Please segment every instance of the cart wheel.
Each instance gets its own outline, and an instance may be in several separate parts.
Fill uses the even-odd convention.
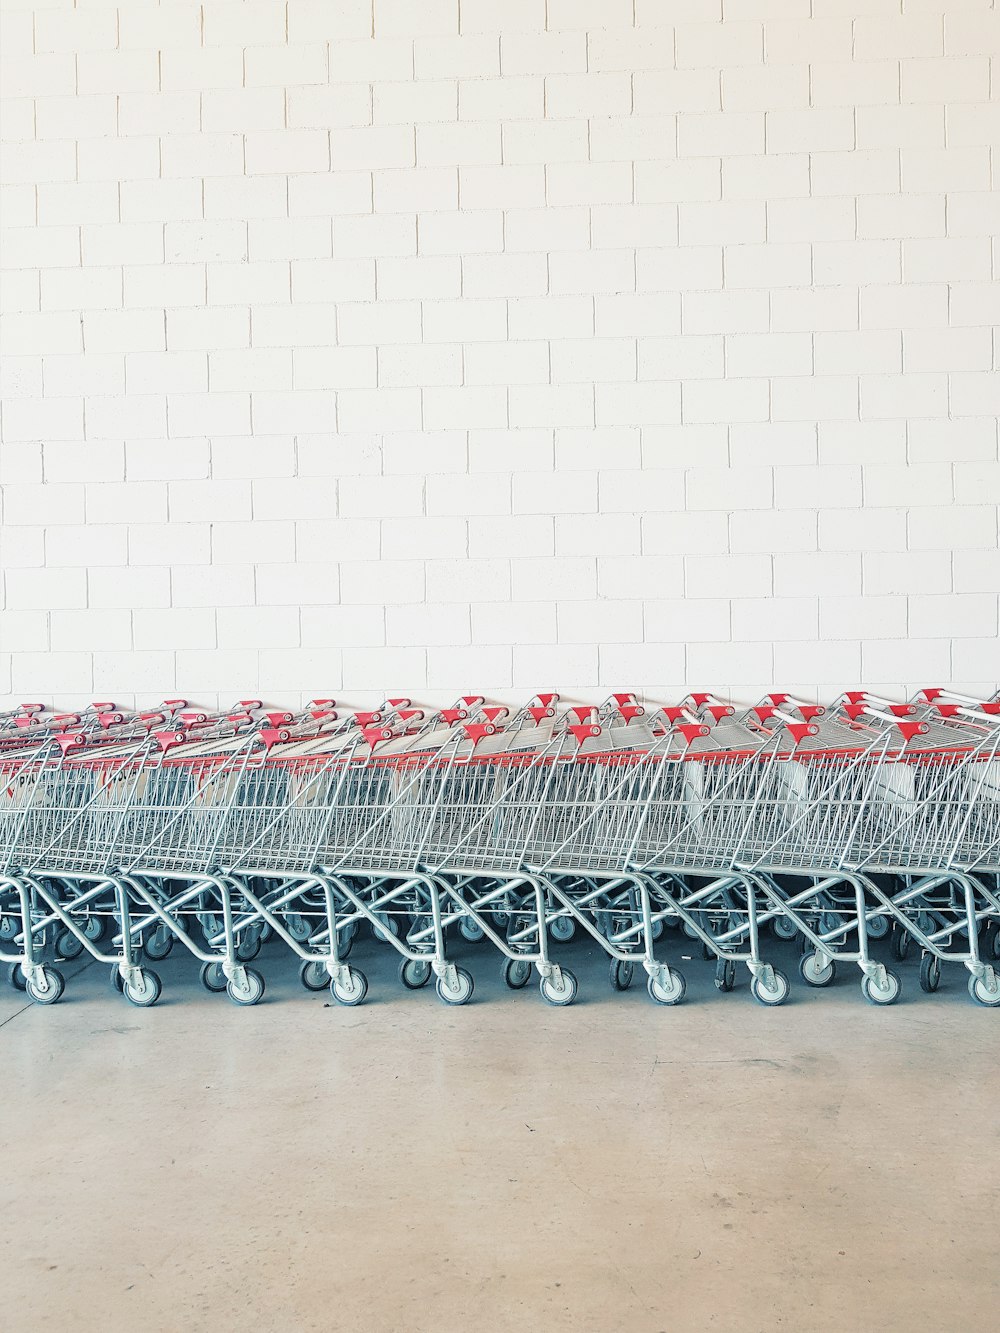
[[[578,984],[574,974],[568,970],[560,968],[557,979],[556,975],[544,976],[540,979],[540,992],[542,996],[549,1004],[560,1007],[571,1005],[577,996]]]
[[[722,992],[730,992],[734,990],[736,978],[736,965],[733,959],[719,958],[716,965],[715,976],[715,987]]]
[[[780,970],[772,968],[772,980],[769,985],[765,977],[753,977],[751,983],[751,993],[757,1002],[768,1007],[775,1007],[784,1003],[788,997],[790,990],[788,978]]]
[[[527,960],[512,958],[504,958],[501,970],[501,979],[507,987],[514,990],[521,989],[530,981],[532,973],[532,964]]]
[[[55,968],[45,965],[40,969],[41,977],[37,973],[26,981],[26,992],[31,999],[37,1003],[48,1005],[56,1003],[61,997],[65,988],[65,982],[62,974]]]
[[[333,998],[342,1005],[352,1007],[360,1004],[366,997],[368,990],[368,983],[364,973],[357,969],[349,968],[347,981],[335,980],[331,981],[330,988]]]
[[[939,988],[941,973],[940,960],[932,953],[924,953],[921,958],[919,978],[919,983],[922,990],[927,993],[933,993]]]
[[[794,939],[797,932],[797,927],[795,922],[790,917],[781,915],[774,918],[772,922],[772,930],[775,936],[781,940],[788,941]]]
[[[169,955],[173,947],[174,937],[166,927],[160,927],[149,934],[144,942],[144,950],[147,956],[153,961],[161,961]]]
[[[655,919],[652,924],[652,939],[655,941],[659,940],[662,936],[664,932],[664,921],[661,919]]]
[[[155,1004],[160,997],[162,989],[161,982],[157,974],[150,969],[140,969],[139,981],[125,981],[123,992],[129,1002],[138,1007],[149,1007]]]
[[[460,932],[465,939],[470,942],[478,942],[484,938],[485,933],[480,923],[472,917],[467,916],[463,916],[459,926]]]
[[[970,975],[968,986],[970,997],[977,1003],[986,1007],[1000,1007],[1000,978],[991,968],[985,977],[978,977]]]
[[[309,920],[298,913],[290,913],[286,916],[285,923],[286,929],[293,939],[300,943],[307,939],[312,932]],[[257,946],[257,952],[259,952],[260,942],[258,937]],[[257,954],[250,954],[251,959]]]
[[[118,964],[113,964],[111,970],[109,979],[112,987],[118,994],[122,994],[124,990],[124,980],[120,970]]]
[[[619,992],[628,990],[632,983],[634,972],[634,965],[632,961],[619,959],[613,959],[610,966],[610,982],[612,989]]]
[[[456,967],[456,981],[454,987],[449,987],[445,977],[438,977],[436,984],[436,990],[439,998],[444,1002],[450,1005],[464,1005],[471,999],[474,989],[474,981],[472,975],[464,969]]]
[[[659,1004],[672,1006],[682,1002],[686,992],[686,983],[682,974],[674,969],[670,969],[668,982],[664,983],[657,974],[651,974],[647,980],[647,991],[651,999]]]
[[[265,985],[263,976],[257,971],[251,968],[243,969],[245,981],[238,976],[229,979],[226,989],[230,999],[241,1005],[253,1005],[259,1002],[264,993]]]
[[[836,976],[836,965],[834,959],[811,952],[802,957],[799,964],[799,970],[802,978],[809,986],[817,988],[825,988],[832,984]]]
[[[86,918],[82,928],[86,938],[92,942],[97,942],[102,938],[105,932],[105,923],[104,919],[98,916],[92,915]]]
[[[261,950],[261,942],[260,935],[255,932],[250,932],[243,935],[235,941],[234,950],[237,960],[242,963],[251,961],[257,957]]]
[[[77,936],[71,930],[64,930],[58,936],[56,942],[56,952],[59,957],[68,961],[77,959],[83,951],[84,946]]]
[[[875,1005],[884,1006],[893,1004],[899,999],[901,992],[901,981],[897,974],[885,969],[885,985],[879,986],[872,978],[865,976],[862,982],[862,993],[868,1002]]]
[[[299,970],[299,979],[304,988],[313,992],[318,992],[326,989],[330,982],[330,977],[325,962],[315,959],[306,959],[301,962]]]
[[[890,952],[893,958],[899,961],[904,961],[909,954],[911,942],[911,936],[905,929],[897,924],[893,924],[890,938]]]
[[[16,962],[10,965],[7,976],[9,984],[16,990],[22,992],[26,991],[26,979],[23,972],[21,964]]]
[[[429,960],[407,958],[402,960],[399,969],[399,980],[405,988],[412,990],[420,989],[428,983],[432,974],[432,968]]]
[[[200,980],[205,989],[213,993],[221,993],[227,990],[227,982],[222,961],[211,960],[202,964],[200,971]]]
[[[576,929],[576,924],[572,916],[564,915],[555,918],[549,922],[549,929],[553,939],[559,942],[564,943],[573,939]]]
[[[980,950],[980,957],[1000,962],[1000,925],[991,922],[983,929]]]
[[[17,921],[13,916],[3,915],[0,918],[0,939],[5,940],[9,940],[13,938],[17,935],[18,931]]]
[[[876,915],[868,920],[866,924],[868,937],[875,940],[880,940],[886,937],[890,931],[890,923],[887,917],[883,915]]]

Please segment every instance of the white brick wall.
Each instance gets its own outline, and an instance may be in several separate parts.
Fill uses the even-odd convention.
[[[998,677],[998,441],[1000,10],[989,0],[455,0],[3,1],[3,348],[0,696],[234,697],[531,691],[629,686],[668,696],[695,682],[746,696],[775,681],[825,695],[850,680],[903,689],[945,676],[977,689]]]

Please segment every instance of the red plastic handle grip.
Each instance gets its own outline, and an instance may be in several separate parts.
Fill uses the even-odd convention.
[[[449,725],[453,725],[457,722],[462,721],[468,717],[467,711],[463,708],[454,707],[441,709],[439,715],[444,722]]]
[[[163,702],[164,706],[168,706],[174,710],[187,707],[188,703],[188,700],[180,698],[176,698],[172,699],[165,699]]]
[[[635,719],[645,715],[645,708],[635,703],[623,702],[619,706],[619,712],[627,724]]]
[[[482,696],[462,696],[459,703],[468,707],[475,706],[485,703],[485,698]]]
[[[483,714],[489,722],[496,723],[505,719],[508,715],[508,708],[501,706],[491,706],[482,708]]]
[[[684,722],[676,726],[674,730],[680,733],[685,739],[689,743],[698,738],[710,735],[710,729],[706,724]]]
[[[310,707],[331,708],[335,706],[336,700],[332,698],[317,698],[309,701]]]
[[[423,720],[425,715],[422,709],[406,708],[401,708],[397,710],[398,717],[405,722]]]
[[[559,701],[560,697],[558,693],[539,693],[534,696],[542,707],[547,707]]]
[[[103,728],[119,725],[124,721],[124,716],[120,711],[104,713],[99,715],[99,723]]]
[[[532,705],[527,708],[526,712],[537,725],[545,719],[555,716],[555,711],[551,706]]]
[[[491,722],[485,723],[464,723],[463,728],[468,738],[475,744],[485,737],[497,734],[499,728]]]
[[[40,703],[22,703],[19,706],[23,712],[32,714],[44,711],[44,705]]]
[[[631,704],[635,703],[635,695],[631,692],[626,693],[614,693],[610,696],[619,707],[626,704]]]
[[[824,705],[810,704],[802,704],[798,706],[798,710],[806,721],[811,721],[817,717],[825,715],[826,709]]]
[[[56,734],[55,739],[60,748],[64,754],[72,749],[82,747],[86,741],[84,737],[81,733],[63,732]]]
[[[390,698],[385,701],[394,708],[402,708],[409,707],[413,701],[409,698]]]
[[[568,725],[568,730],[573,733],[579,743],[582,743],[585,739],[597,737],[601,735],[601,727],[594,723],[577,723]]]
[[[731,705],[725,704],[707,704],[704,710],[712,717],[715,722],[719,722],[723,719],[734,715],[735,710]]]
[[[372,727],[383,721],[383,715],[379,710],[358,712],[354,714],[354,719],[358,726],[362,728]]]
[[[258,699],[244,699],[237,701],[241,707],[254,710],[261,709],[263,706],[262,701]]]
[[[267,750],[269,750],[277,743],[283,743],[289,741],[291,737],[291,732],[286,728],[270,727],[260,728],[259,734]]]
[[[94,711],[98,713],[103,713],[112,711],[115,709],[115,705],[113,701],[109,701],[105,702],[92,702],[91,706]]]
[[[391,739],[393,735],[392,728],[387,726],[379,727],[377,726],[361,727],[361,729],[367,743],[373,747],[381,741],[385,741]]]
[[[284,724],[289,723],[293,721],[293,713],[285,711],[278,711],[274,712],[266,712],[265,716],[272,727],[280,727]]]
[[[574,706],[568,711],[576,718],[579,723],[591,723],[595,715],[596,711],[592,706]]]
[[[818,726],[811,722],[797,723],[799,722],[787,723],[786,731],[791,735],[797,744],[806,738],[814,736],[818,734],[819,730]]]
[[[199,712],[183,712],[180,716],[185,725],[202,724],[208,720],[206,713],[198,711]]]
[[[926,722],[897,720],[896,725],[904,738],[907,742],[916,736],[926,734],[929,730],[929,726]]]
[[[168,731],[158,731],[153,733],[163,752],[175,746],[183,743],[186,739],[186,732],[182,730]]]

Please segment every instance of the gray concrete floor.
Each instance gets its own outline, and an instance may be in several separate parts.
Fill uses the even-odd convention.
[[[446,1010],[430,992],[402,993],[387,948],[362,939],[354,952],[372,981],[368,1003],[346,1011],[300,989],[292,965],[272,941],[261,958],[269,993],[256,1010],[201,991],[194,964],[176,955],[159,965],[165,996],[155,1010],[137,1011],[110,990],[103,966],[77,971],[56,1008],[30,1007],[4,984],[0,993],[2,1169],[0,1324],[12,1333],[30,1329],[319,1331],[614,1330],[945,1330],[996,1327],[999,1289],[1000,1013],[971,1005],[960,972],[948,970],[938,996],[920,993],[913,961],[903,965],[904,1002],[884,1011],[865,1005],[853,975],[821,993],[796,984],[787,1007],[766,1011],[750,999],[744,977],[734,994],[719,995],[701,958],[686,963],[689,1001],[677,1010],[654,1007],[642,988],[612,996],[598,955],[577,942],[561,949],[581,979],[581,1002],[567,1011],[548,1008],[534,988],[513,995],[499,986],[495,957],[472,945],[458,948],[477,977],[476,1000],[466,1009]],[[774,959],[792,973],[792,946],[775,945]]]

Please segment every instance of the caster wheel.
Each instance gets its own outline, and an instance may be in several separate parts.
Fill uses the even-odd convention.
[[[555,941],[563,943],[572,940],[575,934],[576,926],[575,922],[571,916],[559,916],[549,922],[549,930],[552,937]]]
[[[226,989],[230,999],[241,1005],[253,1005],[259,1002],[264,993],[265,985],[263,976],[254,969],[244,968],[243,977],[237,976],[229,980]]]
[[[56,952],[59,957],[68,961],[74,960],[80,956],[84,947],[79,938],[70,931],[66,930],[60,933],[56,941]]]
[[[123,994],[124,990],[124,979],[117,964],[113,965],[111,969],[109,981],[112,987],[118,994]]]
[[[330,983],[330,976],[324,961],[312,959],[302,960],[299,970],[299,979],[304,988],[313,992],[324,991]]]
[[[8,970],[8,980],[10,985],[16,990],[22,992],[26,991],[26,980],[20,963],[12,963]]]
[[[138,1007],[149,1007],[155,1004],[160,997],[162,989],[161,981],[156,973],[149,969],[141,969],[139,981],[126,981],[123,988],[123,994],[130,1003]]]
[[[305,941],[311,933],[311,928],[308,919],[297,913],[289,913],[285,920],[285,927],[294,940],[300,943]],[[257,944],[257,952],[259,952],[260,942],[258,937]],[[248,955],[249,958],[255,957],[256,953]]]
[[[986,1007],[1000,1007],[1000,979],[995,972],[991,971],[987,978],[976,977],[970,975],[968,986],[970,997],[977,1003]]]
[[[144,950],[148,958],[153,961],[162,961],[169,955],[173,947],[174,938],[167,928],[154,930],[146,939],[144,943]]]
[[[377,914],[382,925],[373,928],[376,938],[383,942],[387,941],[388,935],[399,936],[399,925],[395,917],[391,917],[386,913]]]
[[[802,978],[810,987],[823,988],[832,984],[836,976],[836,967],[834,959],[811,952],[802,957],[799,964],[799,970]]]
[[[368,983],[364,973],[357,969],[350,968],[348,972],[348,977],[346,981],[334,980],[330,982],[330,990],[333,997],[339,1004],[350,1007],[358,1005],[365,999],[368,991]]]
[[[795,938],[797,931],[797,927],[795,923],[791,918],[784,916],[777,916],[772,923],[772,929],[775,936],[779,939],[786,941],[790,941]]]
[[[16,919],[13,917],[4,915],[0,917],[0,939],[5,940],[13,939],[18,934],[18,927]]]
[[[896,961],[904,961],[909,954],[912,938],[906,930],[899,926],[894,924],[890,936],[890,954]]]
[[[353,947],[357,933],[357,926],[353,924],[342,928],[338,928],[338,951],[340,960],[345,961],[349,956]]]
[[[652,927],[652,937],[653,941],[659,940],[662,936],[664,932],[664,923],[662,919],[653,920]]]
[[[715,987],[722,992],[730,992],[734,990],[736,979],[736,964],[732,959],[719,958],[716,965],[715,978]]]
[[[459,928],[460,932],[465,939],[470,942],[477,942],[483,939],[485,933],[478,921],[471,917],[463,917],[460,923]]]
[[[698,933],[691,924],[686,921],[682,922],[682,932],[689,940],[695,940],[699,938]]]
[[[521,989],[527,985],[531,978],[532,972],[532,964],[526,960],[506,958],[502,964],[501,973],[502,982],[509,988],[514,990]]]
[[[399,968],[399,980],[405,988],[412,990],[420,989],[428,983],[432,974],[432,967],[429,961],[408,958],[402,961]]]
[[[221,961],[210,961],[204,963],[200,970],[200,980],[205,989],[213,993],[221,993],[226,991],[228,983]]]
[[[472,975],[464,969],[457,967],[454,987],[447,985],[446,977],[438,977],[436,984],[436,990],[439,998],[444,1002],[450,1005],[464,1005],[471,999],[474,989],[474,983]]]
[[[615,959],[611,961],[610,972],[610,983],[613,990],[618,991],[628,990],[632,983],[634,974],[634,962],[627,960]]]
[[[258,933],[247,933],[238,938],[235,942],[234,950],[237,960],[242,963],[250,962],[258,956],[261,950],[262,942]]]
[[[578,984],[574,974],[565,969],[560,969],[559,973],[548,976],[543,976],[540,980],[540,993],[547,1003],[561,1007],[569,1005],[576,999],[578,988]]]
[[[82,925],[83,932],[87,939],[92,942],[96,942],[102,939],[105,933],[105,923],[103,918],[95,916],[89,916]]]
[[[768,1007],[773,1007],[783,1004],[788,997],[790,989],[788,980],[784,973],[772,967],[772,977],[770,984],[764,976],[754,977],[751,982],[751,992],[755,1000]]]
[[[656,974],[650,975],[647,980],[647,991],[651,999],[659,1004],[672,1006],[680,1003],[684,998],[686,991],[686,983],[682,974],[672,968],[665,982]]]
[[[899,998],[901,993],[901,981],[897,974],[886,969],[884,984],[880,985],[872,978],[866,976],[862,982],[862,992],[866,1000],[872,1004],[882,1006],[894,1004]]]
[[[48,1005],[56,1003],[61,997],[65,988],[65,982],[61,973],[56,969],[46,965],[41,968],[41,974],[26,980],[26,993],[36,1003]]]
[[[867,920],[867,934],[870,939],[879,940],[883,939],[890,933],[890,923],[887,917],[883,915],[877,915]]]
[[[933,993],[939,988],[941,976],[940,960],[934,954],[926,953],[921,958],[919,978],[920,987],[926,993]]]

